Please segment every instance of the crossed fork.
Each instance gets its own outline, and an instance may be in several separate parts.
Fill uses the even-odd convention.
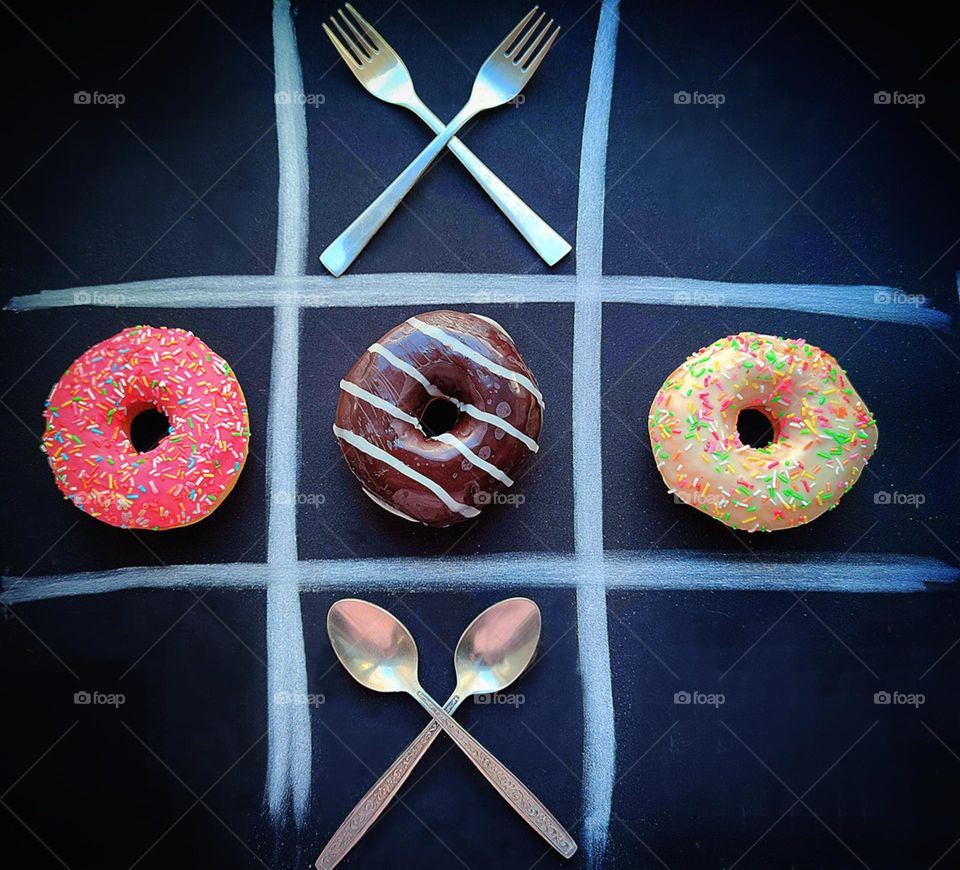
[[[400,57],[374,28],[347,2],[350,16],[338,10],[346,30],[335,16],[330,19],[340,38],[324,23],[324,29],[350,70],[369,93],[386,102],[408,108],[438,135],[377,199],[326,248],[319,259],[337,278],[346,270],[444,148],[449,148],[546,263],[552,266],[571,250],[571,246],[514,193],[454,135],[477,113],[505,104],[516,98],[541,63],[559,33],[559,26],[543,41],[553,25],[552,19],[541,28],[544,12],[527,28],[538,7],[534,7],[507,36],[487,59],[476,76],[471,97],[447,126],[426,106],[416,93],[410,73]]]

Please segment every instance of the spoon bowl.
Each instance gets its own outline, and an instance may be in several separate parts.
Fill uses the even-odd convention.
[[[463,632],[455,650],[455,666],[460,697],[502,691],[517,679],[529,666],[538,644],[541,630],[541,614],[536,604],[528,598],[517,597],[498,602],[479,614]]]
[[[418,650],[408,630],[393,614],[373,604],[357,599],[337,600],[328,613],[328,633],[337,658],[359,683],[378,692],[408,692],[429,714],[435,727],[426,729],[412,746],[412,756],[405,752],[391,770],[398,770],[397,783],[401,782],[441,729],[448,735],[487,780],[532,828],[564,856],[569,858],[578,848],[572,837],[534,794],[450,715],[466,695],[500,690],[511,683],[530,664],[540,633],[540,612],[532,600],[516,598],[494,605],[474,620],[461,638],[454,657],[458,680],[457,691],[442,708],[418,683]],[[317,861],[317,867],[331,868],[381,811],[391,792],[382,779],[357,807]]]
[[[379,692],[409,692],[418,686],[418,651],[414,640],[404,625],[388,611],[369,602],[357,599],[340,599],[329,609],[327,620],[327,630],[334,652],[349,674],[362,685]]]

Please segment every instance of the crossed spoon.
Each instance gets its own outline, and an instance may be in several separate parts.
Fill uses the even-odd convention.
[[[381,692],[406,692],[421,704],[433,718],[354,808],[329,841],[315,864],[323,870],[335,867],[378,818],[440,732],[444,730],[502,796],[544,839],[567,858],[578,848],[571,836],[525,785],[453,719],[451,715],[468,696],[501,691],[517,679],[530,664],[539,640],[542,619],[535,603],[527,598],[510,598],[493,605],[474,619],[462,634],[455,650],[456,690],[442,707],[421,688],[418,678],[418,652],[411,633],[393,614],[371,603],[357,599],[341,599],[328,612],[327,629],[335,653],[350,675],[365,687]]]

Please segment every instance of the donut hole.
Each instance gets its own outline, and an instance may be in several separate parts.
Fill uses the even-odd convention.
[[[425,406],[419,417],[421,426],[428,437],[435,437],[441,434],[448,432],[454,428],[460,417],[460,409],[453,402],[441,397],[433,397]]]
[[[133,410],[135,412],[129,416],[129,425],[128,436],[131,444],[138,453],[145,453],[155,448],[159,443],[170,432],[170,421],[166,414],[153,405]]]
[[[763,448],[768,446],[777,439],[779,425],[772,413],[762,408],[753,407],[742,409],[739,413],[737,419],[737,430],[741,443],[745,446],[756,448]]]

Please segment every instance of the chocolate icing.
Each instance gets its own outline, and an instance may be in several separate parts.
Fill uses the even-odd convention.
[[[473,517],[515,479],[533,452],[541,428],[542,410],[535,379],[507,333],[497,323],[477,315],[448,311],[436,311],[414,316],[391,330],[365,352],[346,376],[337,409],[335,430],[345,459],[369,495],[387,509],[425,524],[441,527]],[[428,437],[417,423],[428,403],[441,394],[459,403],[460,413],[447,436]],[[501,426],[472,415],[473,409],[503,422]],[[470,349],[483,360],[444,342],[448,338]],[[429,387],[403,368],[407,363],[429,383]],[[486,469],[463,453],[470,452],[493,467]],[[435,486],[413,478],[409,472],[427,477]],[[373,395],[364,398],[346,391],[358,389]],[[485,362],[510,371],[490,371]]]

